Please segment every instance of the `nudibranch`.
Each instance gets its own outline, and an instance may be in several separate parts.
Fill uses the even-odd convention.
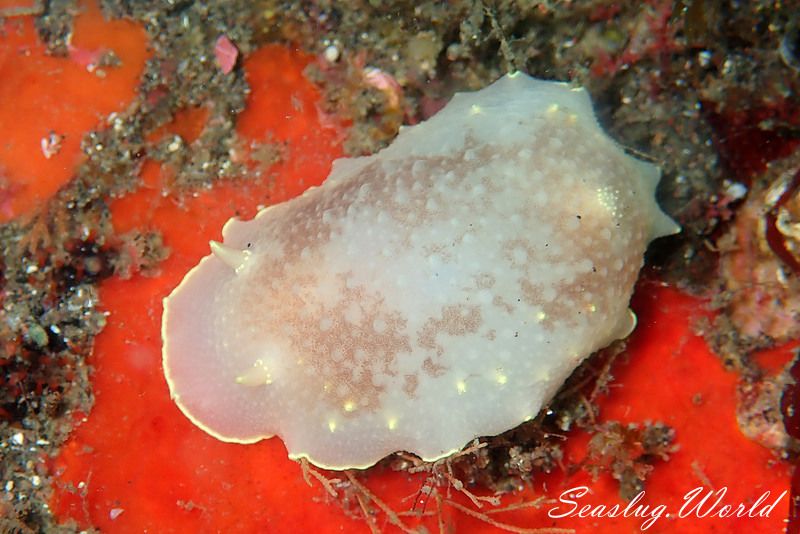
[[[599,127],[587,91],[565,83],[542,81],[516,72],[477,92],[456,94],[443,110],[425,122],[402,130],[391,145],[372,156],[336,160],[327,181],[290,201],[266,207],[252,221],[228,220],[210,251],[163,302],[163,368],[173,400],[197,426],[225,442],[252,443],[278,434],[292,457],[331,469],[366,468],[394,451],[406,451],[432,461],[454,453],[475,437],[498,434],[533,418],[585,357],[632,332],[636,319],[627,306],[649,241],[680,229],[657,205],[654,193],[661,174],[657,167],[628,155]]]

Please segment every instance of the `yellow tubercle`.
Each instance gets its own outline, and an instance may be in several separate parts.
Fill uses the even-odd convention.
[[[273,379],[272,375],[267,365],[260,358],[254,362],[252,367],[246,370],[235,378],[236,383],[239,384],[252,387],[267,385],[272,383]]]

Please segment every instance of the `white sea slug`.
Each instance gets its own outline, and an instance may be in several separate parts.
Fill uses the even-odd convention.
[[[563,83],[540,81],[520,73],[506,76],[481,91],[456,95],[442,111],[422,124],[403,129],[389,147],[372,156],[337,160],[326,182],[295,199],[263,209],[252,221],[229,220],[222,230],[224,243],[211,242],[212,254],[202,259],[163,303],[163,368],[174,401],[195,424],[221,440],[248,444],[278,434],[292,456],[330,469],[365,468],[401,449],[433,461],[457,451],[475,437],[501,433],[535,416],[585,357],[632,332],[636,319],[627,307],[649,241],[679,230],[653,199],[660,170],[628,155],[599,128],[586,91]]]

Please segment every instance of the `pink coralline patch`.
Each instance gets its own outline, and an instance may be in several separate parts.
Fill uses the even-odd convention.
[[[653,0],[643,7],[638,15],[625,30],[630,37],[625,46],[620,52],[614,53],[601,49],[596,51],[591,73],[598,78],[612,76],[621,70],[639,62],[645,58],[656,58],[664,56],[679,50],[682,46],[675,40],[676,28],[672,21],[673,2],[661,0]],[[618,9],[610,7],[606,9],[596,9],[591,16],[592,20],[612,19],[616,14]]]
[[[239,52],[236,46],[229,40],[227,36],[223,35],[216,40],[214,51],[216,61],[223,73],[226,74],[230,73],[233,69],[237,60]]]

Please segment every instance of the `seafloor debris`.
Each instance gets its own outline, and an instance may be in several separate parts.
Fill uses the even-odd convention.
[[[800,221],[800,195],[795,184],[799,171],[794,165],[796,158],[771,166],[768,174],[752,186],[745,202],[737,208],[735,218],[728,232],[719,239],[716,245],[720,254],[720,272],[723,288],[716,301],[726,311],[718,321],[729,322],[743,347],[763,347],[797,338],[800,333],[800,273],[796,270],[800,240],[798,225]]]
[[[675,433],[673,429],[661,423],[639,425],[635,424],[624,424],[614,421],[605,423],[597,428],[589,444],[588,462],[586,468],[596,476],[603,471],[610,471],[615,479],[620,481],[620,495],[627,500],[632,499],[644,489],[645,480],[654,467],[652,463],[657,460],[667,461],[671,453],[675,452],[679,447],[675,444]]]

